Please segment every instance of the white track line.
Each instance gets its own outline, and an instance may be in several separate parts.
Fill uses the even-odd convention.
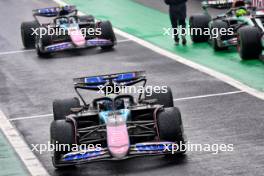
[[[115,28],[114,29],[116,34],[117,34],[124,37],[129,39],[157,53],[165,56],[171,59],[181,63],[188,66],[205,73],[216,78],[225,82],[233,86],[256,97],[261,99],[264,100],[264,92],[259,91],[244,84],[222,73],[218,72],[214,70],[198,64],[189,60],[179,56],[173,53],[161,48],[146,41],[142,39],[136,37],[132,35]],[[52,0],[55,2],[61,5],[66,5],[68,4],[62,1],[64,0]],[[84,15],[84,12],[80,12],[81,15]],[[261,76],[263,75],[258,75]]]
[[[5,55],[15,54],[27,52],[32,52],[36,50],[32,49],[30,50],[24,50],[10,51],[4,52],[0,52],[0,56]]]
[[[34,52],[35,50],[36,49],[32,49],[28,50],[18,50],[14,51],[0,52],[0,56],[5,55],[17,54],[21,53],[30,52]],[[123,43],[131,41],[130,39],[125,39],[121,40],[118,40],[117,43]]]
[[[243,91],[234,91],[232,92],[228,92],[213,94],[202,95],[189,97],[179,98],[174,99],[174,101],[179,101],[188,100],[204,98],[213,97],[223,96],[237,94],[245,92]],[[9,121],[15,121],[24,120],[40,118],[44,118],[53,117],[53,114],[46,114],[42,115],[38,115],[23,117],[21,117],[9,119]]]
[[[211,94],[196,96],[191,97],[179,98],[173,100],[176,101],[180,101],[187,100],[198,99],[212,97],[223,96],[227,95],[231,95],[235,94],[244,93],[244,91],[234,91],[232,92],[228,92],[215,94]]]
[[[13,121],[24,120],[30,119],[41,118],[49,117],[53,117],[53,114],[45,114],[43,115],[38,115],[25,117],[13,118],[9,119],[9,121]]]
[[[5,135],[9,142],[13,147],[16,152],[25,165],[29,172],[32,176],[46,176],[50,175],[48,173],[40,162],[30,149],[26,143],[23,138],[19,133],[13,126],[11,123],[1,110],[0,111],[0,127]]]
[[[117,43],[122,43],[131,41],[133,40],[128,39],[124,39],[122,40],[118,40]]]

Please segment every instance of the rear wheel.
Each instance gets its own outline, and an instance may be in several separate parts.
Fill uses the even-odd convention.
[[[65,146],[64,148],[60,147],[59,150],[54,150],[52,158],[52,161],[55,168],[61,168],[66,166],[60,166],[59,163],[62,156],[62,155],[67,153],[70,152],[73,144],[76,144],[76,139],[74,127],[72,123],[65,120],[56,120],[58,121],[54,121],[51,123],[50,132],[50,136],[51,144],[55,145],[56,146]]]
[[[23,46],[27,49],[36,47],[35,46],[35,42],[36,34],[34,34],[34,31],[40,27],[39,23],[36,21],[32,21],[28,22],[23,22],[21,25],[21,36],[23,44]]]
[[[208,33],[210,18],[208,15],[193,15],[195,16],[191,16],[190,19],[189,23],[190,25],[190,30],[191,38],[194,43],[205,42],[209,40],[210,36],[211,35],[205,35],[207,29],[207,33]],[[196,31],[198,32],[195,32]]]
[[[158,128],[159,132],[160,139],[163,141],[175,142],[176,143],[179,145],[181,144],[185,144],[184,135],[183,125],[180,111],[178,108],[174,107],[169,107],[171,108],[166,108],[158,114],[157,123]],[[185,153],[185,147],[178,152],[181,153]]]
[[[65,119],[66,116],[72,114],[71,109],[72,108],[79,108],[81,107],[80,102],[78,98],[70,98],[72,99],[56,100],[53,102],[53,110],[54,118],[55,122],[57,120],[61,120]]]
[[[145,99],[148,100],[155,99],[157,100],[157,104],[163,105],[165,107],[173,107],[174,105],[173,97],[172,93],[171,88],[167,86],[167,92],[163,93],[161,92],[157,93],[156,94],[154,90],[150,89],[146,89],[145,94]]]
[[[238,44],[237,48],[241,58],[244,60],[254,59],[258,58],[261,54],[262,53],[261,34],[260,30],[258,28],[250,26],[246,26],[241,28],[238,30]]]
[[[116,37],[114,32],[113,29],[112,25],[110,21],[103,21],[99,23],[99,27],[101,28],[101,34],[100,38],[110,40],[113,44],[105,46],[101,46],[102,49],[109,49],[113,48],[116,42]]]
[[[85,23],[91,22],[95,22],[95,20],[94,16],[90,15],[83,15],[85,16],[80,16],[78,17],[81,23],[82,22],[87,22]]]

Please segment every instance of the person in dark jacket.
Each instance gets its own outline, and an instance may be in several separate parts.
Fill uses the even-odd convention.
[[[186,21],[185,23],[186,17],[186,4],[187,0],[164,0],[167,5],[169,5],[169,11],[171,23],[174,30],[175,32],[176,28],[178,31],[178,27],[181,26],[182,30],[181,33],[184,34],[187,32],[185,31],[184,33],[183,30],[186,30]],[[179,35],[174,35],[174,39],[177,46],[179,43]],[[182,35],[182,44],[185,45],[186,45],[186,39],[185,35]]]

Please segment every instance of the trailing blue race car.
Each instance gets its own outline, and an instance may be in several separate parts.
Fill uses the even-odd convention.
[[[27,48],[36,48],[37,52],[40,57],[45,57],[50,56],[51,53],[66,50],[99,46],[103,49],[109,49],[113,47],[116,43],[116,39],[111,23],[108,21],[96,21],[92,15],[78,16],[77,14],[78,12],[75,6],[65,6],[63,7],[55,7],[40,9],[33,10],[33,16],[36,20],[29,22],[23,22],[21,25],[21,35],[24,47]],[[53,18],[51,22],[45,23],[40,23],[39,17],[44,17]]]

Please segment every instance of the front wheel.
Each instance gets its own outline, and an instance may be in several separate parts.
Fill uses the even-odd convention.
[[[65,166],[60,166],[60,161],[62,156],[67,153],[68,153],[69,151],[70,153],[74,143],[75,144],[77,143],[76,138],[77,138],[75,132],[73,124],[70,122],[65,121],[67,120],[58,120],[52,122],[50,128],[50,136],[51,144],[55,145],[56,146],[62,146],[58,148],[56,148],[53,152],[52,160],[54,168],[61,168]]]
[[[36,46],[37,55],[41,58],[47,58],[51,57],[51,54],[49,53],[43,52],[39,45]]]
[[[52,44],[52,36],[47,34],[44,35],[40,36],[37,36],[36,39],[36,50],[39,57],[44,58],[49,58],[51,55],[51,53],[47,51],[44,51],[44,48],[47,47],[47,46]]]
[[[100,38],[109,40],[113,43],[111,45],[101,46],[102,49],[109,49],[113,48],[116,43],[116,37],[114,32],[113,29],[112,25],[110,21],[101,21],[100,23],[99,21],[99,26],[101,29],[101,33]]]
[[[164,141],[173,142],[177,143],[181,149],[178,153],[185,153],[186,149],[184,146],[180,146],[181,144],[185,144],[184,133],[182,120],[181,115],[181,113],[179,109],[175,107],[171,107],[169,108],[164,108],[158,115],[157,123],[159,134],[160,140]]]
[[[261,55],[262,51],[261,37],[261,33],[259,29],[256,27],[248,26],[247,26],[240,28],[238,31],[238,43],[237,48],[241,58],[244,60],[254,59],[259,57]]]
[[[36,37],[35,30],[39,28],[40,26],[38,22],[36,21],[32,21],[28,22],[23,22],[21,25],[21,36],[23,44],[23,46],[27,49],[36,47],[35,46],[35,39]]]

